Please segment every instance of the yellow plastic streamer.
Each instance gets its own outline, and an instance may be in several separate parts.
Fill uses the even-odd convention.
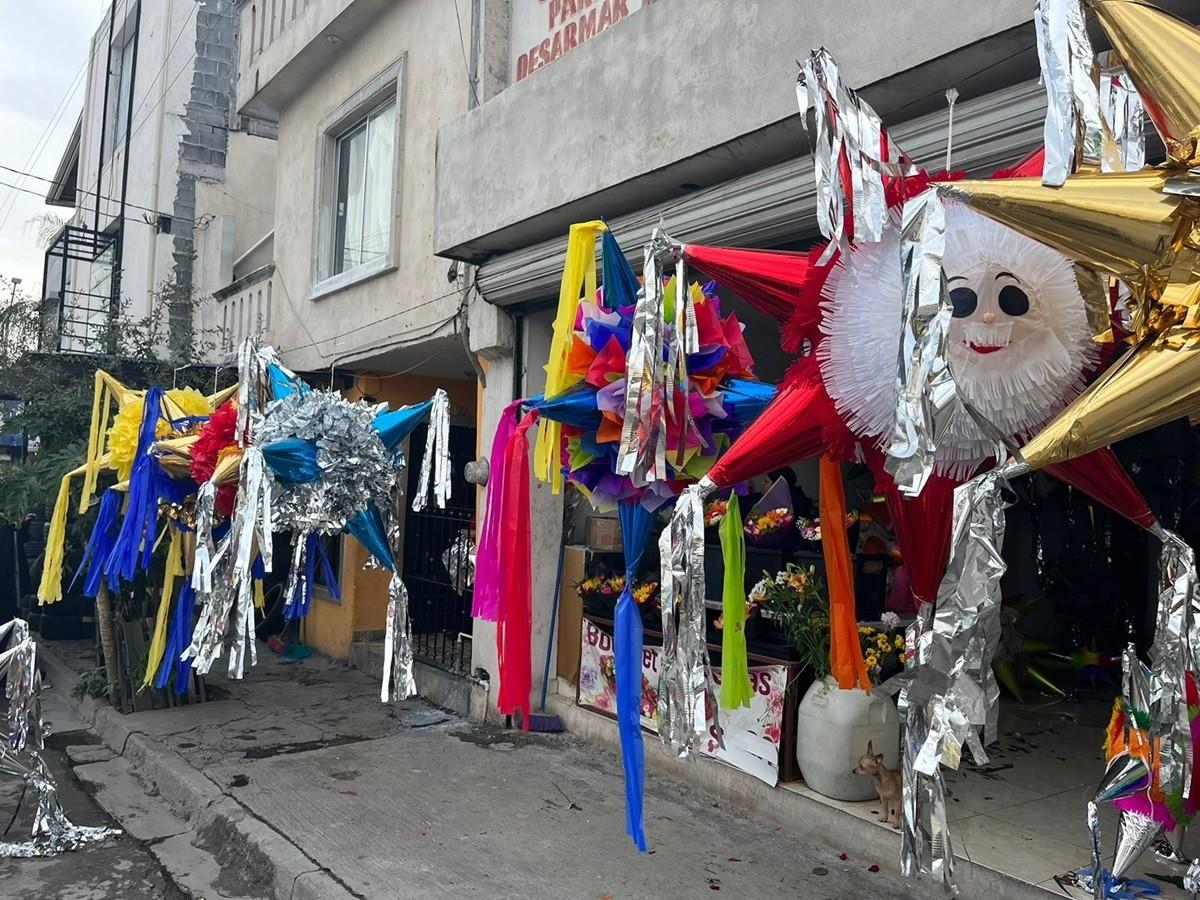
[[[61,588],[66,526],[70,496],[70,484],[73,473],[68,473],[62,477],[59,491],[51,518],[44,554],[42,578],[38,590],[39,605],[53,604],[61,600],[62,594]]]
[[[572,374],[568,371],[567,360],[581,293],[590,301],[595,297],[597,282],[596,238],[608,229],[603,221],[594,220],[571,225],[549,358],[546,368],[547,377],[544,395],[548,398],[558,395],[582,378]],[[539,426],[534,456],[534,474],[540,480],[550,483],[554,494],[561,493],[562,475],[560,462],[561,424],[544,419]]]
[[[745,575],[746,564],[743,525],[737,494],[730,497],[728,507],[719,527],[724,569],[723,598],[723,622],[720,705],[724,710],[750,705],[753,689],[748,672],[748,658],[745,632],[746,610]]]
[[[171,538],[166,557],[163,581],[163,588],[148,655],[142,690],[150,685],[159,669],[165,650],[167,635],[167,626],[175,583],[183,573],[182,530],[171,527]]]

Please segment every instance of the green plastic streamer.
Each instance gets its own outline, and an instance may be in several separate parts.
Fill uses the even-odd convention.
[[[737,496],[733,494],[719,528],[724,570],[723,597],[723,629],[720,704],[725,710],[749,705],[753,692],[748,672],[748,661],[745,631],[746,609],[745,575],[746,559],[744,534]]]

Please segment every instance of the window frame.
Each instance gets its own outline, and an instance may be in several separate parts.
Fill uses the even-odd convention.
[[[110,80],[110,108],[107,112],[109,119],[105,137],[106,147],[102,148],[102,165],[107,165],[124,146],[126,125],[124,121],[128,109],[132,108],[134,86],[132,82],[133,50],[135,36],[133,28],[125,28],[117,34],[121,42],[119,51],[115,53],[116,71],[107,73]],[[125,93],[123,87],[128,84],[128,94],[123,108],[122,97]],[[110,44],[110,58],[115,47]],[[109,64],[104,68],[108,72]]]
[[[357,91],[320,122],[317,133],[315,185],[315,226],[313,230],[309,300],[317,300],[359,283],[396,269],[401,221],[401,177],[404,152],[403,138],[405,117],[406,53]],[[390,218],[390,232],[385,255],[338,273],[334,272],[337,249],[338,218],[336,212],[339,159],[338,152],[341,140],[365,124],[372,115],[382,110],[390,101],[395,103]]]

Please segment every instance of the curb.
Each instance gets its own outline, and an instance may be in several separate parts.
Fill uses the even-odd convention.
[[[712,795],[750,815],[766,818],[794,833],[839,852],[850,847],[883,863],[898,865],[898,838],[895,832],[818,801],[764,783],[754,777],[729,766],[705,759],[681,759],[651,734],[644,737],[646,771],[672,778]],[[955,877],[961,898],[985,898],[989,900],[1047,900],[1060,895],[955,854]],[[560,695],[547,697],[547,710],[557,715],[570,735],[620,753],[619,736],[616,721],[581,708]],[[912,879],[914,892],[926,889],[931,897],[941,892],[930,883]]]
[[[133,729],[127,717],[108,705],[88,696],[79,701],[70,692],[79,676],[44,642],[38,641],[39,659],[53,682],[49,690],[75,709],[83,723],[118,755],[125,758],[138,781],[153,789],[192,826],[195,835],[223,866],[245,864],[260,872],[270,870],[275,900],[361,900],[274,828],[260,820],[174,750],[155,739]]]

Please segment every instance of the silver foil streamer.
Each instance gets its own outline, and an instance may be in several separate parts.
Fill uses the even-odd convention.
[[[814,159],[814,175],[816,180],[818,225],[829,242],[820,263],[825,264],[836,249],[848,246],[846,212],[849,205],[853,218],[849,226],[856,240],[876,243],[882,236],[885,211],[883,178],[880,170],[883,136],[882,122],[869,106],[859,103],[857,96],[842,80],[835,61],[823,47],[811,52],[801,69],[797,82],[797,101],[803,116],[813,108],[814,118],[810,136]],[[850,178],[847,184],[840,162],[844,153]]]
[[[664,315],[665,296],[659,267],[660,255],[671,250],[661,232],[656,230],[652,242],[644,247],[643,285],[635,309],[630,346],[626,364],[625,409],[616,467],[617,474],[629,476],[635,485],[643,486],[653,481],[666,479],[667,370],[664,366],[664,351],[667,339]]]
[[[1193,752],[1186,699],[1186,672],[1196,672],[1200,648],[1200,607],[1194,549],[1172,532],[1160,528],[1159,533],[1162,540],[1158,617],[1154,642],[1152,647],[1149,683],[1149,706],[1150,734],[1159,740],[1159,778],[1163,792],[1190,795]]]
[[[263,559],[265,571],[272,571],[272,532],[273,518],[272,491],[268,471],[259,446],[252,445],[243,450],[239,487],[230,533],[231,577],[233,590],[232,607],[233,620],[228,673],[231,678],[240,679],[244,674],[246,651],[249,650],[251,665],[257,665],[257,654],[254,633],[253,579],[252,565],[256,546]]]
[[[14,619],[0,627],[0,647],[9,644],[0,654],[0,677],[7,676],[6,693],[8,705],[7,732],[0,743],[0,774],[22,779],[26,787],[23,796],[31,791],[36,802],[28,841],[0,842],[0,858],[35,858],[55,855],[120,834],[119,829],[77,826],[70,822],[60,804],[54,779],[41,756],[49,730],[42,718],[40,698],[41,682],[36,663],[36,647],[25,620]]]
[[[724,747],[714,680],[710,668],[706,638],[703,500],[716,486],[705,477],[697,484],[688,486],[678,498],[670,526],[664,530],[659,543],[661,564],[660,597],[663,632],[662,667],[659,679],[656,715],[660,739],[683,757],[690,756],[712,736]],[[711,732],[708,719],[712,717]]]
[[[1122,65],[1110,65],[1111,51],[1096,56],[1100,67],[1099,95],[1102,117],[1109,127],[1116,146],[1116,156],[1120,163],[1119,171],[1138,171],[1145,166],[1145,116],[1144,105],[1136,88]]]
[[[462,595],[474,584],[476,551],[468,529],[463,529],[441,556],[441,561],[449,577],[451,585],[458,594]]]
[[[195,571],[193,579],[199,616],[193,632],[191,642],[181,655],[181,659],[190,659],[194,670],[201,675],[207,674],[216,660],[220,657],[230,632],[233,605],[237,598],[238,584],[233,577],[232,555],[230,551],[232,536],[227,534],[217,546],[213,554],[206,588],[197,582]]]
[[[409,598],[406,587],[397,571],[393,571],[389,583],[388,603],[385,626],[385,639],[381,693],[381,701],[388,702],[407,699],[417,693],[415,681]],[[395,560],[399,560],[403,549],[403,542],[398,511],[403,501],[398,488],[393,503],[385,509],[387,538]]]
[[[451,493],[449,454],[449,398],[445,391],[439,387],[433,396],[425,448],[421,463],[419,487],[412,505],[413,511],[421,511],[426,508],[431,478],[435,501],[440,509],[444,509]]]
[[[409,596],[399,573],[393,572],[389,583],[381,697],[382,702],[392,702],[409,698],[417,693],[414,674],[414,658],[409,610]]]
[[[841,80],[836,62],[826,49],[820,48],[812,51],[803,63],[797,81],[797,102],[807,124],[807,110],[814,109],[813,123],[809,128],[816,184],[818,223],[822,233],[829,241],[820,260],[821,264],[827,263],[838,249],[847,250],[851,234],[855,242],[879,242],[887,225],[887,210],[883,174],[901,177],[915,174],[916,168],[891,141],[876,112]],[[844,154],[850,181],[839,163]],[[845,220],[848,207],[852,221]]]
[[[1047,112],[1044,130],[1045,160],[1043,170],[1043,184],[1059,187],[1074,170],[1077,160],[1098,165],[1103,173],[1137,170],[1144,162],[1144,144],[1141,101],[1131,83],[1119,70],[1098,67],[1087,32],[1083,4],[1078,0],[1038,0],[1034,17],[1042,79],[1047,95]]]
[[[945,210],[937,189],[931,189],[905,202],[901,242],[903,303],[901,339],[897,359],[897,414],[884,465],[902,492],[909,495],[919,494],[933,470],[938,438],[954,412],[957,393],[948,357],[952,311],[942,266],[945,249]]]
[[[999,689],[991,667],[1001,634],[1001,605],[1000,582],[1006,568],[1002,555],[1006,509],[1012,502],[1005,471],[994,469],[958,487],[954,496],[954,521],[947,570],[939,590],[935,614],[924,608],[908,641],[915,647],[916,666],[901,696],[905,716],[903,832],[900,862],[905,875],[927,874],[948,890],[953,888],[952,855],[941,766],[958,768],[964,744],[979,765],[987,763],[984,744],[996,739]]]

